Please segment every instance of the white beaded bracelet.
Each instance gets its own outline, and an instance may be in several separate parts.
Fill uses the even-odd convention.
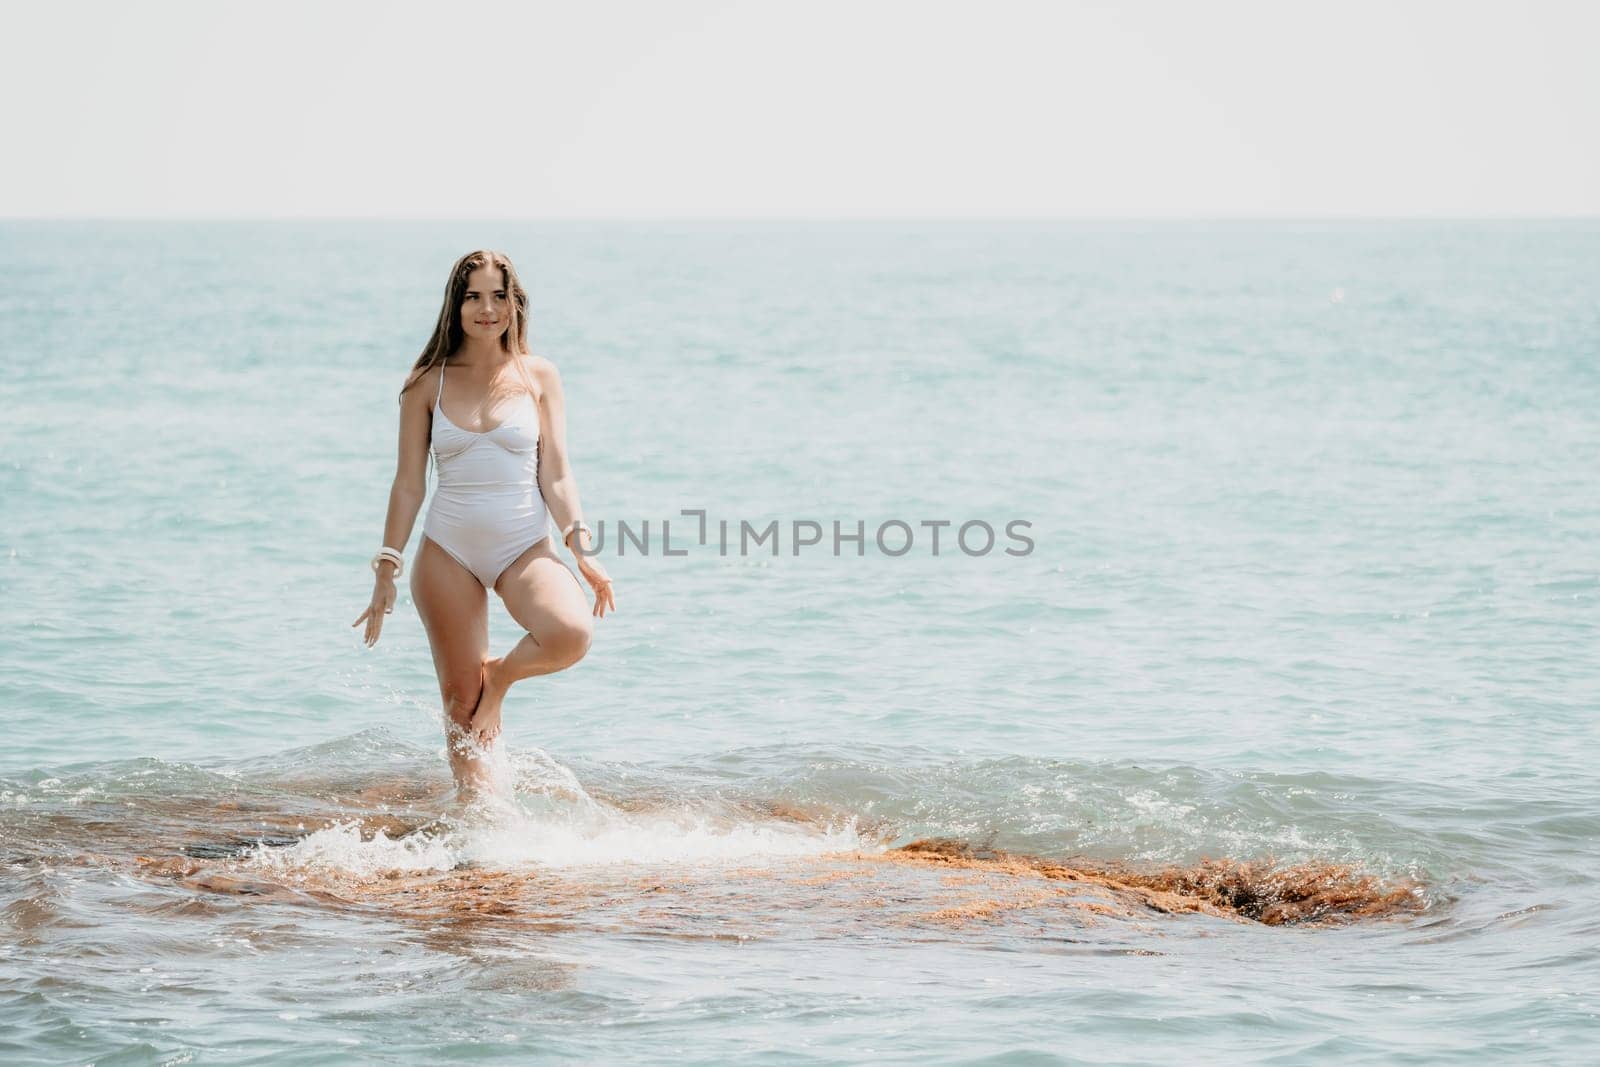
[[[581,529],[590,534],[591,538],[593,537],[593,530],[580,518],[573,520],[563,532],[563,544],[566,544],[575,529]]]
[[[385,560],[392,562],[396,568],[393,577],[398,578],[404,574],[404,556],[399,550],[384,546],[378,551],[371,560],[371,566],[375,573],[379,572],[380,563]]]

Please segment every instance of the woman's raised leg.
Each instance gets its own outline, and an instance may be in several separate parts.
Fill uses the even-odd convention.
[[[499,733],[502,702],[510,685],[524,678],[559,671],[579,661],[586,654],[593,636],[593,614],[579,579],[555,553],[552,538],[545,538],[523,553],[497,580],[496,589],[513,618],[527,633],[504,657],[490,659],[485,665],[483,692],[471,721],[471,731],[482,741],[492,741]]]
[[[488,657],[487,592],[476,576],[424,535],[415,561],[410,581],[411,594],[428,636],[444,705],[447,751],[458,790],[464,798],[492,786],[486,755],[471,739],[467,729],[482,692],[484,662]]]

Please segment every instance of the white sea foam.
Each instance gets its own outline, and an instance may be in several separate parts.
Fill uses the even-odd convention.
[[[257,846],[246,862],[279,870],[304,869],[335,871],[360,877],[448,870],[464,864],[489,868],[575,868],[606,865],[698,864],[786,858],[877,847],[862,840],[853,819],[841,826],[813,828],[759,820],[728,823],[707,815],[686,812],[643,815],[619,813],[599,823],[529,815],[500,816],[491,821],[468,821],[439,832],[421,831],[395,839],[382,830],[364,838],[359,821],[345,821],[314,832],[292,845],[281,847]]]
[[[289,846],[257,846],[245,862],[278,870],[306,869],[331,871],[362,877],[449,870],[462,865],[506,869],[547,868],[562,869],[609,865],[693,865],[780,859],[883,846],[862,838],[854,816],[835,825],[799,824],[690,800],[642,812],[623,810],[590,797],[570,771],[549,759],[526,757],[516,760],[517,793],[478,800],[436,828],[422,829],[395,839],[382,829],[364,835],[359,819],[344,820],[310,834]]]
[[[447,839],[426,834],[413,834],[393,840],[382,830],[363,840],[360,823],[351,819],[317,831],[291,845],[284,847],[259,846],[245,857],[248,864],[278,870],[298,869],[331,871],[363,877],[372,877],[393,872],[418,873],[434,870],[448,870],[456,864]]]

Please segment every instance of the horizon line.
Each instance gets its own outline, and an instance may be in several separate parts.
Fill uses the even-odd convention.
[[[302,214],[293,215],[225,214],[187,215],[176,214],[122,215],[112,214],[0,215],[0,223],[45,222],[322,222],[421,223],[605,223],[910,222],[1016,222],[1090,223],[1095,222],[1395,222],[1590,221],[1600,219],[1600,211],[1584,213],[1383,214],[1245,213],[1128,215],[621,215],[516,215],[494,216]]]

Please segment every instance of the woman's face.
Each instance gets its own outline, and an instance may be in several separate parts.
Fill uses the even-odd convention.
[[[509,327],[511,316],[511,306],[505,286],[504,272],[497,267],[487,266],[475,269],[469,276],[460,311],[460,322],[466,337],[477,340],[496,341]]]

